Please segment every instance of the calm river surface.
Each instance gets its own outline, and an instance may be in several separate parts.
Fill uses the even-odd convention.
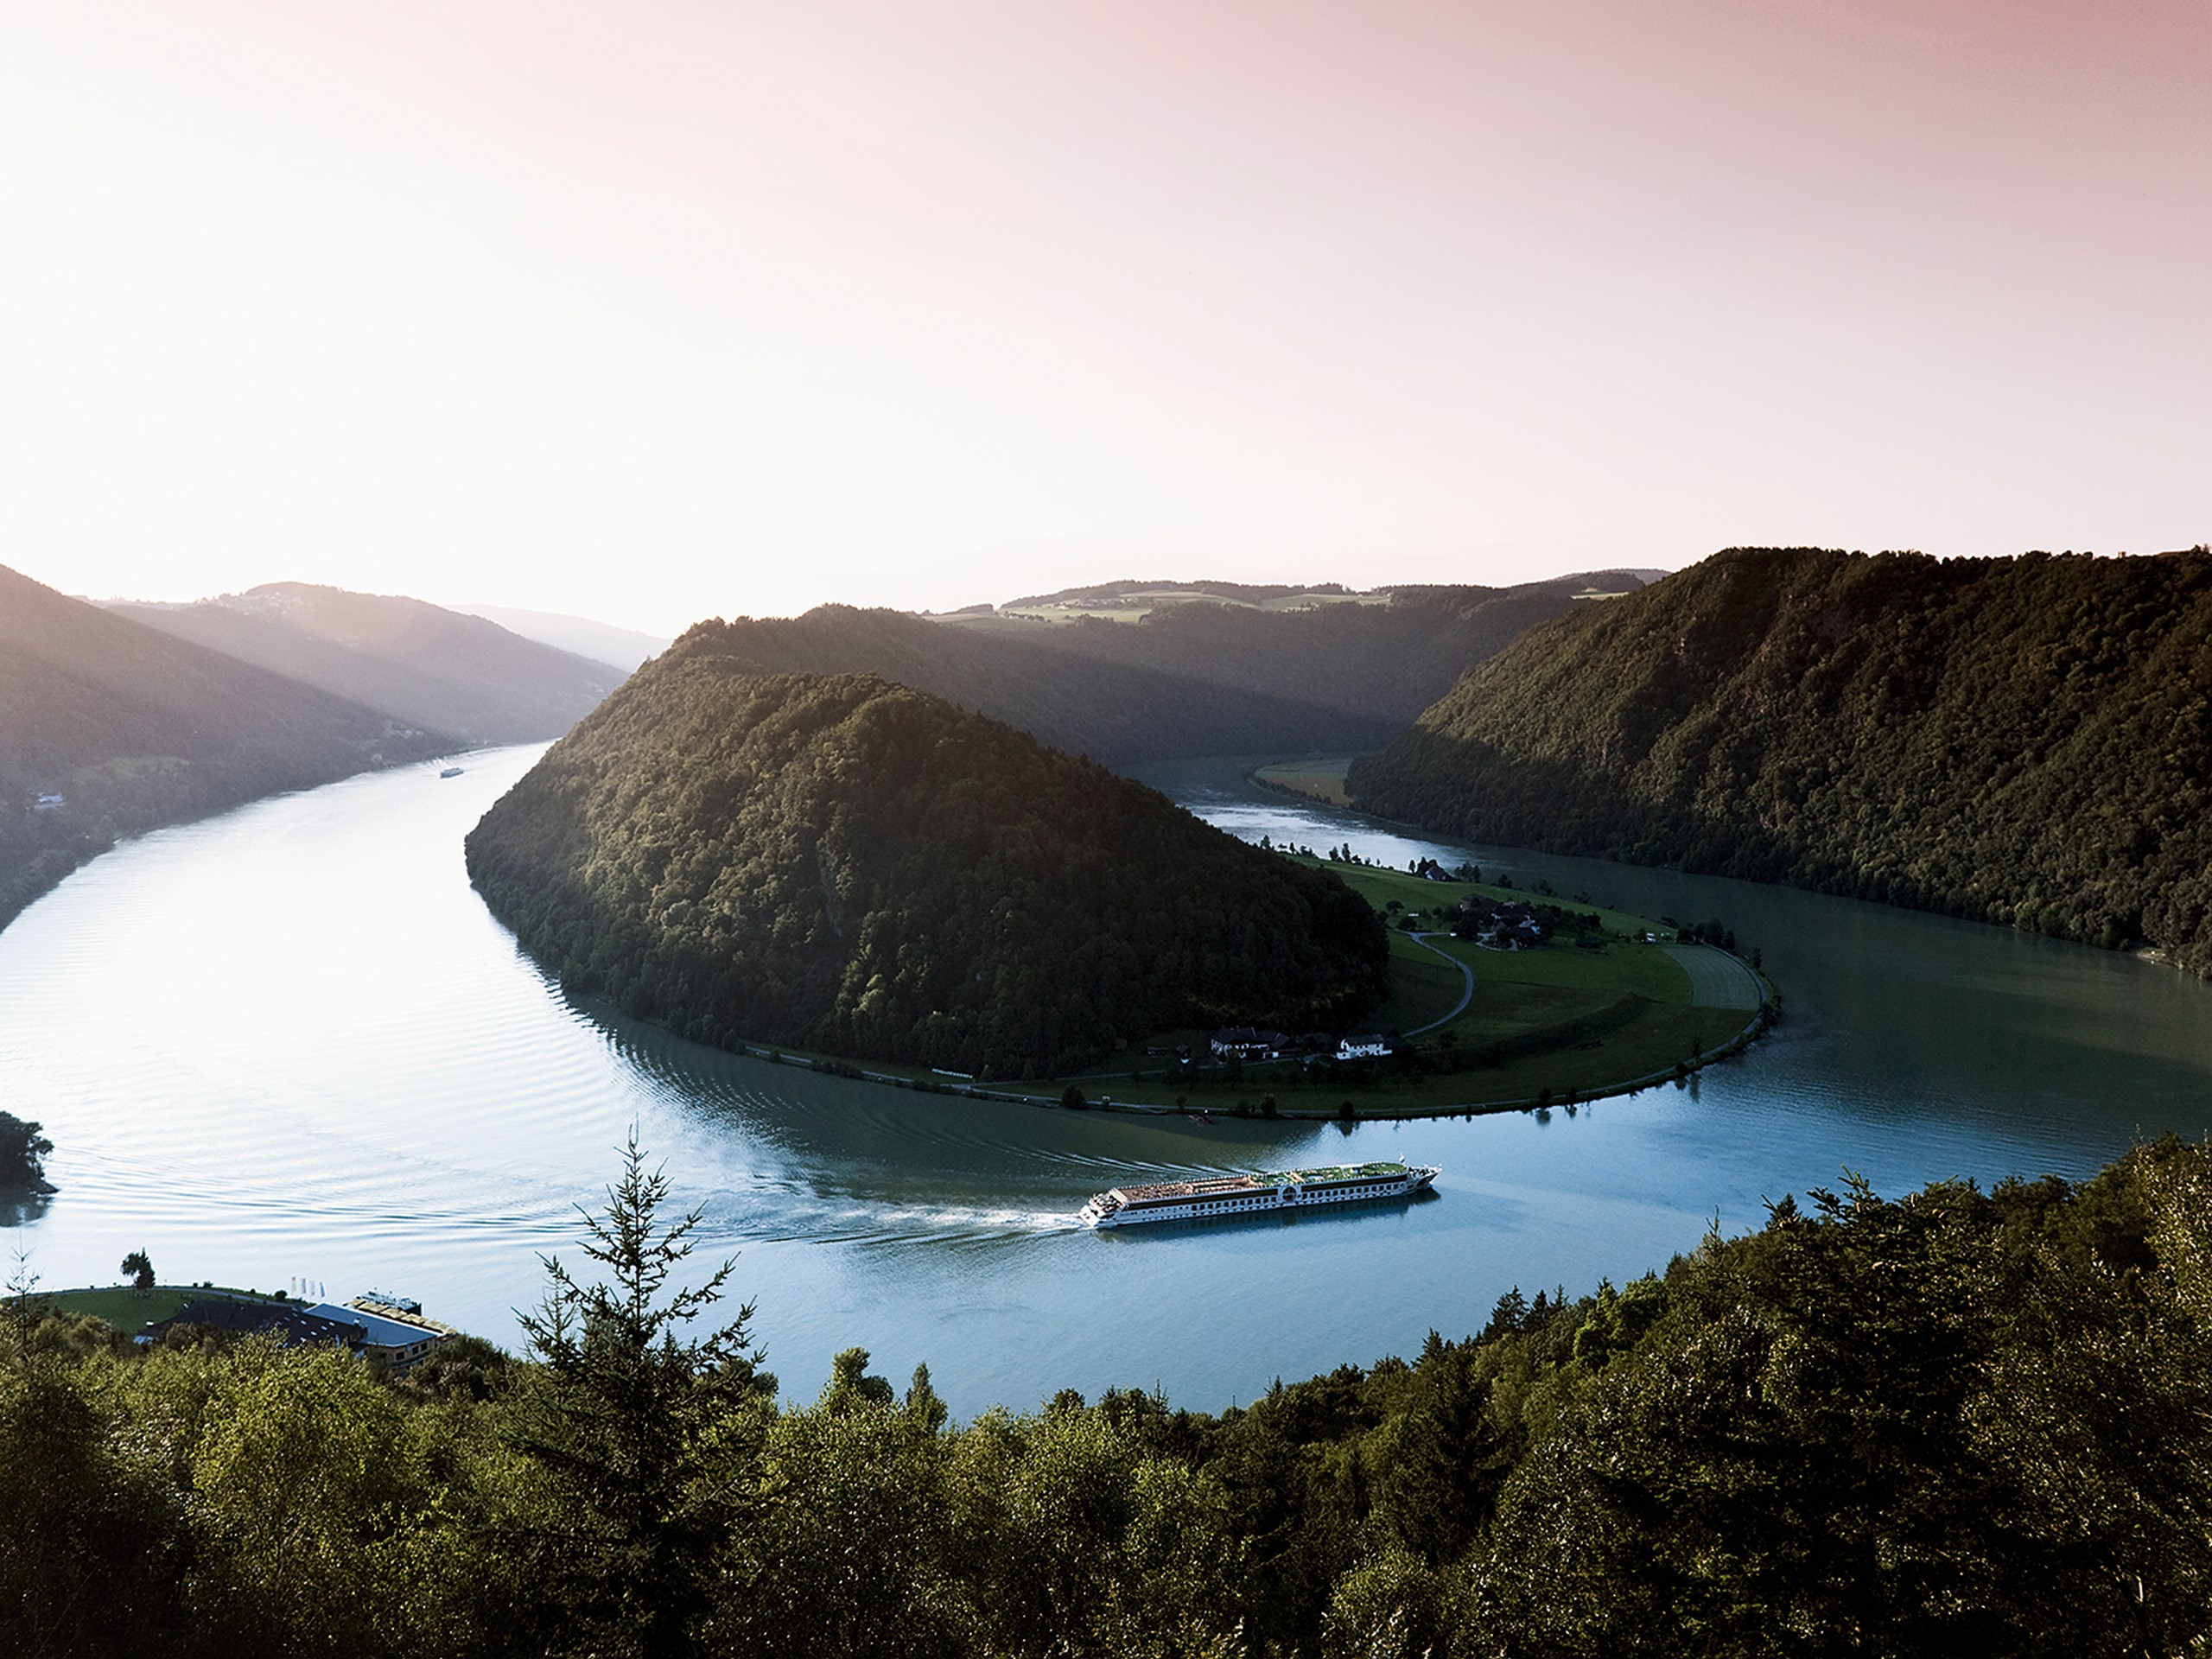
[[[1888,1192],[1941,1178],[2089,1173],[2140,1135],[2212,1128],[2212,993],[2201,982],[2126,958],[1977,926],[1770,888],[1400,836],[1250,790],[1236,760],[1150,768],[1146,779],[1241,836],[1351,846],[1394,864],[1429,850],[1644,912],[1726,918],[1784,990],[1786,1022],[1748,1056],[1675,1087],[1549,1116],[1338,1128],[1105,1116],[952,1100],[841,1082],[700,1049],[572,1002],[520,955],[466,885],[460,837],[539,753],[529,747],[474,755],[454,780],[420,769],[362,778],[142,838],[89,865],[0,934],[0,1105],[48,1126],[57,1198],[17,1218],[12,1240],[48,1287],[113,1281],[125,1251],[147,1249],[164,1277],[277,1288],[302,1275],[340,1298],[372,1287],[416,1294],[433,1314],[509,1344],[542,1287],[540,1251],[575,1257],[575,1205],[598,1198],[632,1122],[688,1204],[703,1206],[705,1251],[728,1255],[787,1395],[811,1396],[839,1348],[859,1344],[898,1382],[921,1360],[963,1416],[995,1402],[1031,1408],[1058,1387],[1160,1386],[1178,1403],[1217,1408],[1290,1379],[1478,1329],[1501,1292],[1630,1278],[1721,1228],[1757,1226],[1763,1201],[1861,1170]],[[1068,1219],[1090,1192],[1132,1176],[1332,1160],[1350,1154],[1440,1163],[1440,1197],[1408,1206],[1268,1224],[1085,1233]]]

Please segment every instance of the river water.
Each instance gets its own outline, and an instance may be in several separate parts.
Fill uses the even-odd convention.
[[[1403,836],[1251,789],[1236,760],[1151,768],[1146,779],[1233,833],[1354,849],[1396,864],[1426,851],[1644,913],[1726,919],[1783,989],[1785,1023],[1747,1055],[1681,1087],[1537,1116],[1356,1127],[1111,1116],[930,1096],[824,1077],[698,1048],[569,1000],[522,955],[466,884],[460,837],[536,756],[529,747],[475,754],[452,780],[423,768],[364,777],[135,840],[84,868],[0,933],[0,1107],[47,1125],[58,1197],[13,1217],[13,1242],[47,1287],[113,1281],[125,1251],[147,1249],[165,1280],[412,1294],[433,1314],[510,1345],[543,1287],[542,1251],[576,1262],[577,1206],[597,1199],[632,1125],[702,1222],[702,1255],[726,1256],[787,1395],[811,1396],[839,1348],[864,1345],[895,1382],[923,1361],[958,1413],[1035,1405],[1059,1388],[1160,1387],[1174,1402],[1215,1409],[1287,1380],[1479,1328],[1500,1293],[1629,1279],[1722,1229],[1758,1225],[1764,1200],[1861,1171],[1890,1192],[1942,1178],[2088,1173],[2142,1135],[2212,1128],[2212,992],[2161,967],[2008,931],[1774,888]],[[1101,1186],[1169,1173],[1332,1161],[1349,1156],[1433,1161],[1446,1170],[1433,1200],[1300,1219],[1090,1234],[1069,1218]]]

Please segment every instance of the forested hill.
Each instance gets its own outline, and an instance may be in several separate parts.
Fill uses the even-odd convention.
[[[110,607],[148,626],[397,716],[409,725],[444,732],[470,746],[545,740],[557,736],[586,714],[624,677],[617,669],[515,633],[483,617],[457,613],[410,598],[365,594],[306,583],[282,582],[187,605],[118,604]]]
[[[1942,562],[1916,554],[1864,555],[1810,550],[1730,550],[1634,595],[1561,618],[1467,675],[1401,740],[1353,768],[1350,787],[1361,808],[1473,838],[1800,884],[2114,946],[2152,945],[2199,974],[2212,970],[2212,557],[2202,550],[2133,560],[2047,555]]]
[[[1087,615],[1051,623],[1003,613],[935,619],[891,611],[826,606],[794,619],[745,619],[714,625],[724,649],[768,671],[874,672],[1001,719],[1057,747],[1116,766],[1185,755],[1364,749],[1386,742],[1446,690],[1463,670],[1492,654],[1528,627],[1572,607],[1593,578],[1578,576],[1507,588],[1452,587],[1400,589],[1381,603],[1340,602],[1281,611],[1198,601],[1160,606],[1135,622]],[[1614,586],[1634,587],[1637,578],[1620,575]]]
[[[872,677],[761,676],[728,653],[722,628],[704,625],[676,643],[549,753],[468,836],[467,868],[493,911],[562,979],[700,1041],[779,1043],[991,1076],[1052,1075],[1169,1027],[1247,1022],[1343,1030],[1381,995],[1387,944],[1370,908],[1328,875],[1298,868],[1202,824],[1157,794],[934,697]]]
[[[0,567],[0,923],[119,836],[225,809],[262,795],[328,782],[369,766],[425,757],[452,745],[448,737],[406,729],[375,711],[139,625]]]

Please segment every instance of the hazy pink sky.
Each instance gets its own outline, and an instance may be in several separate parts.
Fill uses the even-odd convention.
[[[708,613],[782,613],[827,599],[940,607],[1122,575],[1497,582],[1605,564],[1680,566],[1726,543],[1785,542],[1981,555],[2037,547],[2153,551],[2212,537],[2212,10],[2198,0],[2106,6],[1890,0],[1543,0],[1543,4],[859,3],[385,0],[372,5],[0,1],[0,561],[72,592],[182,599],[281,578],[575,612],[664,632]]]

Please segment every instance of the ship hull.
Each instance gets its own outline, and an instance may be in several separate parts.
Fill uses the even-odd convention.
[[[1166,1222],[1275,1215],[1404,1198],[1432,1187],[1440,1169],[1387,1163],[1308,1170],[1255,1173],[1249,1175],[1114,1188],[1094,1196],[1077,1215],[1083,1224],[1096,1230]]]

